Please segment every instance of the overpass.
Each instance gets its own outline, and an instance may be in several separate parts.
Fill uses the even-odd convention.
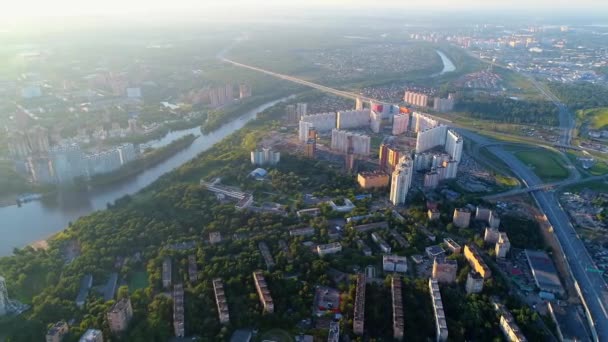
[[[583,179],[575,179],[567,180],[556,182],[540,184],[523,188],[515,189],[499,193],[486,196],[483,197],[484,200],[495,200],[501,198],[532,192],[540,190],[549,190],[582,183],[598,180],[608,179],[608,175],[603,175],[599,176],[596,176]]]

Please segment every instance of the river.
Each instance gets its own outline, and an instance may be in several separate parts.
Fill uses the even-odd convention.
[[[79,218],[95,211],[105,209],[108,204],[128,194],[133,194],[150,184],[164,174],[184,164],[226,137],[240,129],[248,122],[256,118],[258,113],[288,98],[287,97],[266,103],[247,112],[238,118],[224,125],[213,132],[203,135],[199,127],[171,132],[161,139],[152,143],[156,146],[165,145],[172,141],[189,134],[199,136],[192,144],[159,164],[148,169],[137,175],[123,181],[89,191],[77,192],[61,192],[50,198],[24,204],[20,207],[15,205],[0,208],[0,256],[10,255],[15,247],[20,248],[39,240],[44,239],[60,231]]]

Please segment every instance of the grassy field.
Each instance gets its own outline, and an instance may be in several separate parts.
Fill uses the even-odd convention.
[[[558,156],[552,152],[545,150],[540,150],[536,149],[536,150],[514,152],[515,156],[528,166],[532,167],[539,178],[546,182],[558,181],[568,177],[569,173],[567,169],[562,164]]]
[[[262,341],[267,341],[286,342],[290,342],[294,341],[294,340],[288,332],[280,329],[274,329],[267,331],[262,334],[259,340]]]
[[[582,110],[577,113],[579,118],[581,118],[584,120],[589,120],[590,128],[598,130],[604,128],[608,128],[608,107],[600,107],[602,108],[597,108]]]
[[[132,274],[129,279],[129,284],[128,284],[130,292],[132,292],[138,289],[146,288],[148,285],[148,276],[147,272],[143,271],[137,271]]]

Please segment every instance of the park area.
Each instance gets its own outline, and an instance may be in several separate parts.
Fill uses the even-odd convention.
[[[563,165],[556,154],[547,150],[537,149],[532,150],[528,150],[515,152],[515,156],[525,164],[532,168],[538,177],[542,179],[543,181],[548,182],[560,181],[568,177],[569,173],[567,169]]]
[[[577,113],[579,117],[585,120],[588,120],[591,129],[598,130],[605,129],[603,128],[608,128],[608,107],[601,107],[597,108],[582,110]]]

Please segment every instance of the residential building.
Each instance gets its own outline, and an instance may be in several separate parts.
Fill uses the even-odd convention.
[[[228,324],[230,321],[229,311],[226,297],[224,289],[224,285],[221,278],[215,278],[212,282],[213,284],[215,299],[217,307],[219,320],[221,324]]]
[[[452,98],[445,98],[435,97],[434,99],[433,108],[435,111],[443,113],[448,112],[453,110],[455,104],[455,100]]]
[[[434,127],[419,131],[416,140],[416,153],[421,153],[436,147],[445,145],[446,139],[447,130],[447,126],[443,125],[439,125]]]
[[[365,189],[379,188],[389,186],[389,175],[382,171],[371,171],[369,172],[364,172],[358,173],[357,179],[359,186]]]
[[[447,323],[443,307],[441,295],[438,283],[436,279],[429,278],[429,287],[433,309],[433,312],[436,325],[436,341],[440,342],[447,341],[448,335],[448,330]]]
[[[373,133],[379,133],[382,126],[383,114],[379,112],[373,111],[371,111],[370,118],[370,122],[369,126]]]
[[[492,210],[490,209],[478,206],[476,208],[475,220],[488,221],[492,212]]]
[[[328,342],[339,342],[340,340],[340,326],[339,322],[331,321],[330,323],[328,337]]]
[[[310,236],[315,234],[315,229],[312,227],[305,227],[303,228],[299,228],[293,229],[289,231],[290,236]]]
[[[460,162],[462,157],[463,145],[463,139],[458,133],[451,129],[448,129],[446,137],[445,150],[451,157],[454,161]]]
[[[354,128],[369,127],[370,125],[370,118],[371,110],[349,110],[347,111],[341,111],[337,112],[337,124],[336,128],[340,130],[350,129]]]
[[[483,291],[484,282],[484,278],[478,273],[474,271],[470,271],[467,276],[467,279],[465,285],[465,290],[467,294],[479,293]]]
[[[485,228],[484,237],[484,242],[488,244],[494,244],[498,242],[499,236],[499,230],[496,228],[487,227]]]
[[[300,122],[300,117],[297,116],[296,111],[296,106],[295,104],[291,104],[286,106],[286,118],[288,123],[294,124]]]
[[[425,248],[425,252],[430,259],[432,259],[445,256],[445,250],[439,245],[433,245]]]
[[[499,316],[499,324],[500,328],[504,335],[506,340],[510,342],[526,342],[527,340],[525,336],[524,336],[512,315],[503,304],[493,301],[494,308]]]
[[[495,247],[496,258],[505,258],[508,253],[510,249],[510,242],[506,233],[505,232],[501,232],[500,234],[499,232],[499,237]]]
[[[121,167],[122,166],[128,163],[137,159],[137,153],[135,147],[132,143],[126,143],[116,147],[119,157]]]
[[[162,280],[163,286],[164,288],[168,288],[171,286],[172,282],[172,262],[171,258],[167,257],[163,259],[162,268]]]
[[[363,101],[360,97],[357,97],[355,101],[355,110],[363,110],[364,106]]]
[[[62,342],[63,338],[68,334],[69,330],[69,326],[66,322],[62,321],[56,323],[47,331],[46,338],[46,342]]]
[[[404,102],[417,107],[427,107],[428,105],[428,95],[422,93],[410,91],[405,91],[404,96]]]
[[[176,337],[181,338],[185,337],[185,326],[184,303],[184,293],[183,284],[180,283],[175,285],[173,289],[173,321],[174,333]]]
[[[333,243],[318,245],[317,248],[317,252],[320,257],[322,257],[329,254],[334,254],[339,252],[342,251],[342,247],[340,243],[339,242],[335,242]]]
[[[273,149],[263,147],[265,148],[258,149],[251,152],[251,163],[254,165],[276,165],[280,160],[280,152],[271,150]]]
[[[258,245],[260,251],[267,267],[269,270],[276,265],[273,259],[272,255],[268,246],[265,242],[261,241]]]
[[[307,103],[304,103],[300,102],[296,104],[296,113],[299,118],[303,117],[303,116],[307,115]]]
[[[371,235],[373,241],[376,243],[383,253],[391,253],[392,248],[386,242],[378,233],[374,232]]]
[[[308,216],[315,217],[319,215],[320,213],[320,209],[318,208],[310,208],[306,209],[303,209],[296,212],[296,215],[300,218],[304,216]]]
[[[319,132],[328,132],[336,128],[336,118],[337,116],[335,112],[329,112],[327,113],[321,113],[309,115],[301,115],[300,121],[311,123],[314,128]]]
[[[457,208],[454,210],[453,219],[453,225],[460,228],[466,228],[468,227],[470,223],[471,213],[469,209],[465,208]]]
[[[253,274],[254,281],[259,298],[263,308],[264,312],[270,314],[274,313],[274,303],[272,298],[264,276],[262,271],[254,271]]]
[[[364,331],[364,325],[365,303],[365,298],[366,278],[364,274],[360,273],[357,276],[356,291],[354,307],[353,324],[353,332],[357,335],[362,335]]]
[[[247,98],[252,96],[252,90],[251,86],[247,84],[242,83],[240,84],[239,85],[239,98],[242,99]]]
[[[309,139],[310,131],[316,128],[315,127],[312,122],[300,121],[299,122],[299,141],[303,143],[306,143]]]
[[[436,220],[440,218],[440,211],[436,209],[430,209],[427,211],[427,215],[429,219],[429,220],[434,221],[432,220]]]
[[[451,253],[455,254],[459,254],[462,250],[461,246],[452,239],[448,237],[446,238],[444,238],[443,242]]]
[[[402,283],[400,277],[393,276],[391,279],[391,292],[392,298],[393,320],[393,338],[398,341],[403,340],[404,336],[404,315],[403,310],[402,287]]]
[[[351,228],[355,230],[359,233],[363,233],[378,229],[386,229],[388,228],[388,224],[385,220],[381,222],[372,223],[360,225],[358,225]]]
[[[402,157],[399,163],[395,169],[392,174],[392,179],[390,191],[390,200],[393,205],[397,205],[405,203],[405,201],[411,185],[413,173],[413,165],[412,160],[406,157]]]
[[[128,329],[128,325],[133,316],[133,311],[130,300],[129,298],[123,298],[116,302],[110,309],[107,314],[107,319],[109,327],[111,332],[115,333],[121,333]]]
[[[359,239],[356,241],[357,245],[361,250],[362,252],[365,256],[370,256],[372,255],[372,251],[371,249],[363,240]]]
[[[498,228],[500,225],[500,218],[496,212],[492,211],[491,211],[488,219],[488,223],[490,227],[494,228]]]
[[[432,278],[439,282],[446,283],[453,283],[456,279],[458,267],[456,260],[452,260],[441,257],[437,257],[439,258],[434,258],[432,270]]]
[[[395,168],[399,162],[401,154],[397,147],[387,144],[383,143],[380,147],[379,152],[379,169],[388,172],[392,172]]]
[[[433,189],[437,187],[439,183],[439,178],[440,174],[435,171],[430,171],[425,174],[424,178],[423,187],[429,189]]]
[[[104,342],[103,335],[103,334],[101,330],[93,329],[88,329],[81,337],[78,342]]]
[[[389,272],[406,273],[408,269],[407,262],[407,257],[403,256],[391,255],[383,255],[383,269],[385,272]]]
[[[351,153],[357,155],[367,156],[370,152],[370,143],[371,141],[369,136],[362,134],[333,129],[331,139],[331,149],[340,153]]]
[[[210,232],[209,235],[209,242],[212,244],[216,244],[221,242],[222,240],[221,232],[220,232],[214,231],[216,232]]]
[[[400,135],[408,131],[410,120],[410,114],[408,113],[398,113],[400,114],[396,114],[393,118],[393,122],[392,133],[394,135]]]
[[[88,163],[88,159],[78,145],[72,144],[73,145],[57,146],[52,147],[49,152],[50,160],[56,181],[61,184],[71,183],[77,178],[87,178],[89,174],[90,170]],[[120,167],[120,160],[117,152],[115,164],[111,169],[116,169]]]
[[[469,245],[465,245],[464,250],[464,254],[465,258],[469,263],[472,269],[481,275],[485,279],[491,278],[491,271],[485,262],[480,254],[475,247]]]

